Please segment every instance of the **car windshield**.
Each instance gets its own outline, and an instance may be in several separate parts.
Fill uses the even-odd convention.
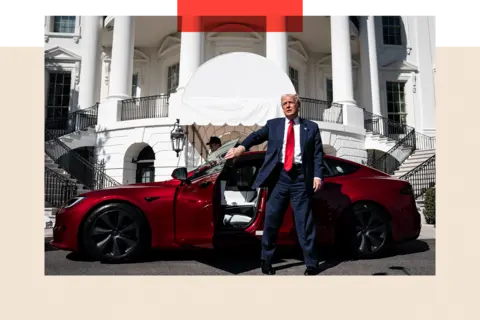
[[[195,180],[213,174],[218,173],[222,171],[226,162],[227,161],[223,158],[222,158],[214,160],[210,160],[201,165],[192,171],[190,172],[189,177],[190,180]]]

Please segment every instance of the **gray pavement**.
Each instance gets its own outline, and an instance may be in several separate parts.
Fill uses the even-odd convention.
[[[46,243],[45,248],[45,275],[52,275],[261,275],[259,268],[259,258],[257,253],[238,253],[226,255],[217,254],[211,250],[155,251],[151,253],[145,261],[135,263],[114,265],[97,262],[86,261],[72,253],[54,249]],[[413,241],[397,246],[391,254],[382,258],[368,260],[344,261],[334,254],[325,252],[324,261],[320,275],[435,275],[435,228],[431,226],[424,226],[419,240]],[[303,275],[304,265],[298,255],[292,251],[281,250],[278,255],[279,259],[274,265],[277,270],[277,275]]]

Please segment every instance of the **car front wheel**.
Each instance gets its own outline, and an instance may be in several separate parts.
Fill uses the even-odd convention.
[[[138,258],[148,250],[149,236],[149,232],[148,223],[143,215],[135,208],[127,204],[121,203],[112,203],[102,206],[97,209],[89,216],[85,222],[82,235],[83,245],[87,254],[95,259],[106,262],[117,263],[130,261]]]

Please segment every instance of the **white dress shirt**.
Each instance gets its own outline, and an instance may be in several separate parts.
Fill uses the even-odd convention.
[[[297,116],[294,120],[294,139],[295,143],[294,148],[294,158],[293,160],[294,164],[301,164],[302,162],[301,152],[300,137],[300,126],[299,117]],[[282,150],[282,155],[283,163],[285,163],[285,155],[286,145],[287,139],[288,129],[290,125],[290,120],[287,118],[285,118],[285,127],[283,143]]]

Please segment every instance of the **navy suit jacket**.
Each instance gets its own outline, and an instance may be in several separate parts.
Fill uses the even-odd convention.
[[[268,141],[264,163],[260,169],[252,189],[266,186],[265,184],[278,164],[283,162],[282,155],[282,149],[284,141],[285,117],[268,120],[265,126],[246,137],[241,144],[247,150],[254,146],[262,143]],[[299,118],[300,128],[300,141],[303,173],[305,178],[306,190],[308,194],[313,194],[313,178],[317,177],[323,180],[323,173],[324,169],[323,156],[324,154],[320,131],[317,124],[311,121],[305,119]]]

